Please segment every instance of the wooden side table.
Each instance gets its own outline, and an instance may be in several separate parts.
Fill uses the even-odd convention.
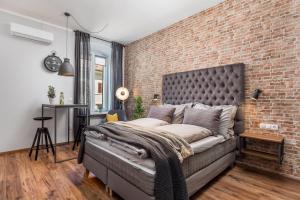
[[[250,155],[262,158],[264,159],[276,161],[281,164],[283,160],[284,141],[284,137],[279,135],[270,135],[258,133],[245,133],[240,135],[240,154],[243,155]],[[274,153],[265,152],[257,150],[247,149],[247,144],[246,139],[251,139],[258,140],[270,143],[277,145],[277,153],[272,154]]]

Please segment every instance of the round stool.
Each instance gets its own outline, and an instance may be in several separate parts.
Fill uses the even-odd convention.
[[[40,141],[43,137],[44,135],[45,140],[47,153],[49,152],[48,147],[48,140],[50,144],[50,146],[52,150],[53,156],[54,154],[54,149],[50,135],[49,131],[47,127],[41,127],[37,129],[29,154],[29,157],[31,157],[32,152],[35,148],[36,151],[35,158],[36,161],[38,156],[38,152],[40,149]],[[36,121],[41,121],[42,123],[42,125],[44,121],[52,119],[52,117],[36,117],[32,119]],[[36,147],[34,147],[35,145],[36,142]]]

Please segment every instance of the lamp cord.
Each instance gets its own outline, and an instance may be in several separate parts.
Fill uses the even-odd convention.
[[[66,59],[68,56],[68,35],[69,19],[70,15],[71,17],[74,21],[80,28],[86,32],[90,33],[91,34],[96,34],[102,32],[106,27],[107,29],[108,24],[105,24],[102,28],[97,31],[90,31],[81,25],[77,19],[72,15],[69,13],[65,13],[66,18],[67,16],[66,25]]]
[[[86,32],[90,33],[91,34],[96,34],[101,32],[105,29],[107,28],[108,24],[106,23],[102,28],[97,31],[91,31],[81,25],[77,19],[72,15],[70,15],[71,17],[74,21],[80,28]]]
[[[69,16],[67,16],[66,25],[66,59],[68,56],[68,30]]]

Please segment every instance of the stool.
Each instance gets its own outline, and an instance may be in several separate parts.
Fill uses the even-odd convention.
[[[72,150],[74,150],[76,145],[78,146],[80,141],[83,129],[86,127],[86,121],[85,123],[86,115],[77,115],[77,118],[79,118],[79,125],[75,138]]]
[[[43,133],[44,135],[46,145],[47,153],[49,152],[48,147],[48,141],[49,139],[50,146],[52,150],[53,156],[54,154],[54,149],[50,135],[49,131],[47,127],[40,127],[42,128],[38,128],[35,135],[34,140],[29,153],[29,157],[31,157],[32,151],[35,149],[36,150],[35,159],[36,161],[38,156],[38,152],[40,149],[40,139],[43,138]],[[52,117],[36,117],[32,119],[36,121],[43,121],[41,122],[52,119]],[[36,148],[35,148],[34,148],[35,144],[36,143]],[[37,141],[37,144],[36,142]]]

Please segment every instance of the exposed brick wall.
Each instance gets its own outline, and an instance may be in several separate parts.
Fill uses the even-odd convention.
[[[282,134],[286,138],[284,162],[282,166],[272,162],[251,158],[244,161],[258,166],[300,178],[300,16],[300,0],[228,0],[223,3],[185,19],[169,27],[126,46],[126,84],[134,95],[141,95],[147,109],[155,92],[161,94],[161,80],[163,74],[190,70],[241,62],[246,63],[246,84],[245,119],[246,131],[258,131],[262,132],[259,128],[259,122],[277,123],[280,127],[279,132],[263,131],[270,134]],[[261,88],[264,92],[256,103],[248,97],[255,88]],[[133,109],[133,98],[132,95],[127,105],[130,113]]]

